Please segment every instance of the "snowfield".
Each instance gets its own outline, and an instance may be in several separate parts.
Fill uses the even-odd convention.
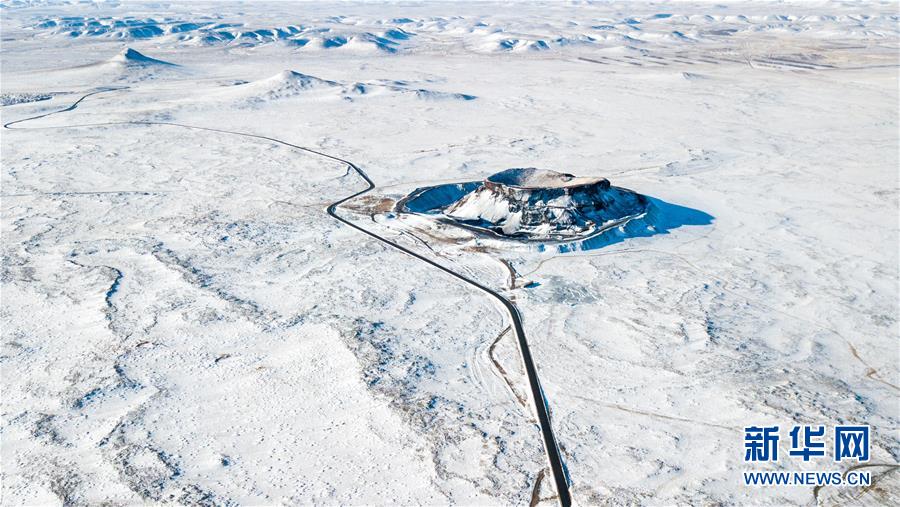
[[[2,1],[0,206],[2,217],[1,504],[376,505],[552,505],[560,503],[559,477],[576,505],[888,505],[900,502],[900,212],[898,123],[900,28],[896,3],[441,3],[149,3]],[[402,207],[417,189],[440,188],[428,198],[452,204],[491,175],[512,167],[549,169],[631,190],[648,198],[647,213],[582,242],[495,239]],[[871,426],[870,487],[748,487],[740,482],[744,470],[848,471],[858,463],[792,457],[787,429],[806,424]],[[777,424],[783,429],[778,463],[744,463],[744,426]],[[511,211],[493,200],[464,209],[466,220],[510,219]],[[545,400],[536,400],[524,353],[530,353]],[[525,350],[503,300],[516,307],[529,348]],[[555,472],[547,434],[554,436],[564,476]]]

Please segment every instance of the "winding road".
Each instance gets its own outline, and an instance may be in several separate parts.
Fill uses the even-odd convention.
[[[500,304],[509,315],[518,343],[521,356],[529,383],[533,402],[539,423],[550,468],[555,484],[559,502],[564,507],[569,507],[571,503],[568,476],[552,428],[548,406],[526,338],[521,315],[516,305],[496,291],[466,276],[352,222],[337,214],[337,209],[341,204],[367,193],[376,188],[375,184],[363,170],[350,161],[312,149],[293,144],[276,138],[256,134],[168,122],[146,121],[120,121],[44,127],[34,127],[34,129],[76,128],[83,127],[121,125],[148,125],[169,126],[234,135],[269,141],[345,164],[366,182],[366,188],[343,198],[329,205],[325,210],[331,217],[358,231],[431,266],[487,294]],[[5,129],[14,129],[13,125],[76,109],[82,101],[91,96],[107,92],[125,89],[106,87],[94,90],[84,95],[71,105],[59,110],[13,121],[4,124]]]

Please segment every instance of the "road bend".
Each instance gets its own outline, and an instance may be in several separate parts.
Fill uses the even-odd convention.
[[[531,396],[538,419],[551,472],[554,479],[560,505],[566,507],[571,505],[568,477],[551,424],[549,405],[543,391],[526,337],[520,312],[511,301],[496,291],[466,276],[340,216],[336,209],[346,202],[372,191],[376,186],[370,177],[357,165],[342,158],[275,138],[251,133],[161,121],[127,121],[90,123],[58,126],[23,128],[14,125],[74,110],[88,97],[98,94],[125,89],[108,87],[94,90],[84,95],[71,105],[59,110],[13,121],[4,124],[5,129],[45,129],[124,125],[168,126],[233,135],[268,141],[345,164],[357,174],[366,184],[365,188],[330,204],[325,210],[329,216],[362,233],[433,267],[489,295],[504,308],[510,317],[531,392]]]

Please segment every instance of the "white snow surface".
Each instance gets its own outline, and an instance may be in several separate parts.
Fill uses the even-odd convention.
[[[74,109],[11,125],[0,137],[2,244],[0,467],[2,505],[67,504],[373,504],[554,505],[546,457],[507,314],[486,295],[329,217],[326,206],[367,187],[345,164],[249,134],[277,139],[350,160],[372,177],[377,189],[338,208],[340,215],[500,291],[519,306],[577,505],[890,505],[900,498],[898,200],[898,17],[896,3],[478,3],[51,2],[2,1],[2,124],[65,109],[90,92]],[[572,252],[509,249],[420,216],[398,217],[391,206],[417,187],[482,179],[506,167],[557,167],[580,177],[603,177],[654,199],[653,229],[619,229],[591,248]],[[870,425],[873,488],[741,487],[744,425],[845,424]],[[846,470],[852,464],[792,457],[783,431],[780,462],[759,469]]]

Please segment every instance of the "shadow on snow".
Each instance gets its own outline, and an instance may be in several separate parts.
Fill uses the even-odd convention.
[[[667,202],[653,197],[645,196],[650,202],[646,216],[632,220],[621,226],[613,228],[587,239],[570,243],[552,244],[541,245],[540,250],[555,249],[560,252],[594,250],[622,242],[628,239],[654,236],[660,234],[667,234],[672,230],[685,226],[701,226],[713,224],[714,217],[703,211]]]

